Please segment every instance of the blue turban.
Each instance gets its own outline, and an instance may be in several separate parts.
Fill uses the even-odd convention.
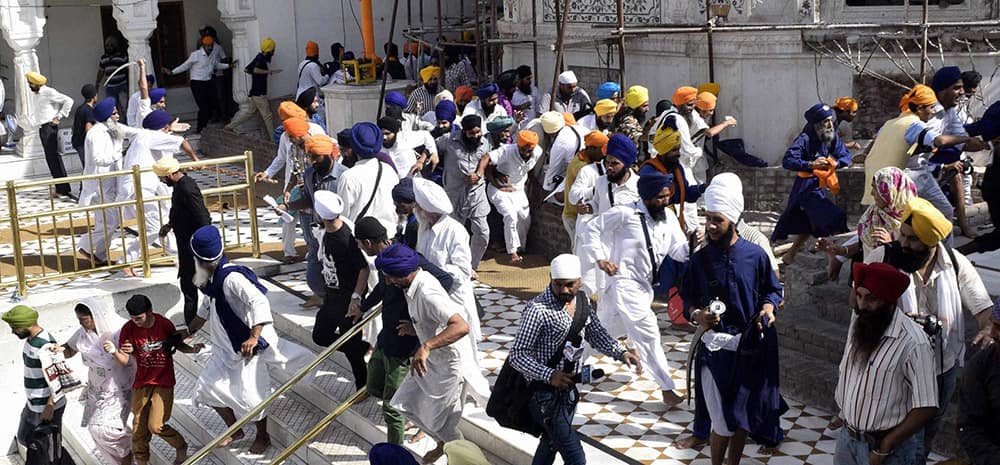
[[[815,124],[834,116],[834,110],[829,105],[822,103],[817,103],[807,110],[804,115],[807,120],[810,124]]]
[[[399,181],[399,183],[392,189],[391,193],[393,201],[399,203],[415,203],[415,194],[413,185],[413,181],[411,177],[405,177]]]
[[[613,156],[622,162],[627,168],[633,165],[637,156],[637,147],[631,139],[621,133],[615,133],[609,140],[606,146],[606,155]]]
[[[383,143],[383,135],[382,131],[376,124],[369,122],[361,122],[354,125],[351,130],[351,146],[354,153],[360,158],[370,158],[381,151]]]
[[[223,243],[218,229],[212,225],[205,225],[196,230],[190,240],[190,246],[193,253],[198,260],[211,262],[219,259],[223,253]]]
[[[510,127],[514,125],[514,119],[508,116],[498,117],[492,120],[487,123],[487,132],[499,132]]]
[[[407,99],[400,93],[395,91],[391,91],[385,95],[384,102],[388,105],[393,105],[406,108],[407,104]]]
[[[961,71],[959,67],[955,66],[947,66],[939,69],[934,75],[931,82],[931,87],[935,92],[939,92],[950,87],[960,80],[961,80]]]
[[[417,270],[419,263],[419,255],[412,249],[406,245],[401,243],[394,243],[384,250],[376,257],[375,264],[378,269],[387,275],[395,277],[404,277]]]
[[[486,83],[479,87],[474,93],[480,100],[484,100],[488,98],[492,95],[499,93],[499,88],[496,84],[492,83]]]
[[[990,141],[1000,136],[1000,100],[992,104],[985,112],[980,120],[969,124],[964,125],[969,136],[981,136],[984,141]]]
[[[162,88],[154,88],[149,91],[149,98],[151,104],[156,104],[160,102],[165,97],[166,93],[166,89]]]
[[[456,106],[453,102],[446,100],[441,100],[436,106],[434,110],[436,120],[441,121],[443,120],[453,122],[457,115],[457,110]]]
[[[637,185],[639,195],[644,200],[649,200],[655,197],[665,188],[672,185],[673,181],[673,174],[664,174],[658,171],[654,171],[640,175]]]
[[[620,97],[621,88],[618,83],[609,81],[602,84],[597,88],[597,100],[605,99],[609,99],[613,98],[614,94],[618,93]]]
[[[115,99],[111,96],[100,101],[93,109],[93,115],[96,121],[101,122],[108,120],[113,113],[116,107],[115,104]]]
[[[411,453],[401,446],[389,443],[380,443],[372,446],[369,453],[369,463],[372,465],[418,465],[418,463],[414,458]]]
[[[162,129],[171,123],[172,117],[168,112],[159,109],[152,112],[145,117],[142,122],[142,128],[153,130],[158,130]]]
[[[155,75],[151,74],[147,74],[146,77],[147,85],[150,86],[155,86],[156,82]]]

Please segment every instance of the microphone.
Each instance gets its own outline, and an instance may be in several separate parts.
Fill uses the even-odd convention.
[[[575,374],[571,380],[575,383],[590,384],[594,381],[605,376],[605,371],[602,369],[592,369],[590,365],[584,365],[579,373]]]

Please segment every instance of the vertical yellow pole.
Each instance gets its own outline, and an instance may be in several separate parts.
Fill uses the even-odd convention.
[[[245,167],[247,187],[247,200],[248,204],[252,246],[252,258],[260,258],[260,248],[257,218],[256,203],[253,157],[252,151],[244,151],[245,161]],[[238,213],[238,204],[235,209]]]
[[[6,187],[12,234],[12,242],[14,253],[14,261],[18,283],[18,293],[23,297],[27,297],[27,288],[26,273],[24,267],[23,255],[17,207],[16,195],[16,191],[13,180],[8,180]]]
[[[140,244],[140,250],[142,262],[144,278],[151,278],[150,254],[145,221],[145,209],[143,201],[143,196],[140,169],[139,165],[133,165],[132,169],[132,173],[136,204],[135,207],[138,233]],[[122,252],[127,254],[127,250]],[[128,261],[126,256],[126,263]]]

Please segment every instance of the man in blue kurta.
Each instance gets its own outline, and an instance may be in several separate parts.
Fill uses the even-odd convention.
[[[786,208],[779,219],[771,238],[772,242],[783,240],[795,234],[794,243],[782,259],[786,263],[790,263],[809,237],[824,237],[848,231],[845,212],[834,204],[814,172],[818,169],[829,168],[831,163],[835,163],[837,168],[850,166],[852,156],[839,137],[834,126],[834,111],[829,105],[818,103],[807,110],[805,116],[807,123],[801,133],[787,150],[783,159],[783,167],[798,174],[790,193]]]
[[[739,237],[735,231],[742,212],[732,193],[721,186],[710,185],[705,193],[707,245],[693,254],[680,292],[684,302],[686,317],[699,325],[694,360],[696,412],[711,419],[711,459],[713,465],[721,465],[728,454],[728,464],[738,464],[748,435],[760,444],[778,444],[783,438],[779,418],[788,407],[781,398],[778,377],[778,348],[774,312],[781,301],[782,288],[763,249]]]

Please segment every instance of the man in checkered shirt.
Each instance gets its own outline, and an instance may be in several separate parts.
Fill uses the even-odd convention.
[[[574,379],[583,352],[579,335],[567,335],[575,314],[576,297],[580,287],[581,268],[579,258],[568,253],[556,257],[551,264],[551,282],[544,292],[528,302],[519,323],[520,327],[509,355],[512,366],[526,377],[535,390],[529,403],[529,409],[534,420],[543,430],[533,464],[552,464],[558,451],[566,465],[584,465],[586,459],[572,421],[579,398]],[[630,366],[634,366],[637,374],[643,373],[639,357],[612,338],[597,318],[596,313],[591,312],[582,331],[583,337],[593,348]],[[554,368],[545,365],[560,349],[565,354],[561,363]]]

